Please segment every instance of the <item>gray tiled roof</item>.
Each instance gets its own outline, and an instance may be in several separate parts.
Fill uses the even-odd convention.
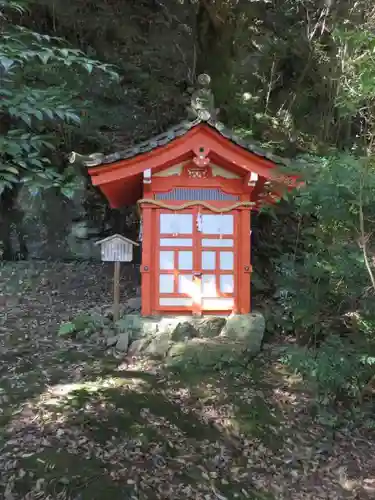
[[[104,156],[99,165],[107,164],[134,157],[140,154],[146,153],[169,143],[178,137],[185,135],[187,132],[199,123],[198,121],[191,122],[187,121],[186,122],[182,122],[176,126],[169,128],[168,130],[149,139],[129,147],[127,149]]]
[[[258,156],[269,160],[276,164],[285,165],[288,161],[264,149],[235,135],[231,130],[225,127],[219,122],[208,120],[203,120],[199,118],[193,121],[186,121],[182,122],[177,125],[170,128],[166,131],[147,140],[129,147],[124,150],[107,155],[97,154],[86,156],[76,155],[81,158],[82,163],[87,166],[99,166],[116,162],[122,160],[129,159],[163,146],[169,143],[175,139],[186,134],[190,130],[200,123],[205,123],[220,133],[224,137],[241,147]]]

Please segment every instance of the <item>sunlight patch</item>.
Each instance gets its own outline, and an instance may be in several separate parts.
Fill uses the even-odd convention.
[[[47,405],[54,405],[59,404],[61,398],[69,397],[74,397],[76,392],[80,391],[84,391],[88,393],[94,393],[105,389],[121,387],[128,387],[132,389],[143,389],[147,386],[147,382],[137,378],[125,379],[118,377],[108,377],[104,379],[100,378],[94,381],[62,384],[58,384],[49,388],[46,392],[42,393],[38,402]]]
[[[287,403],[291,405],[293,405],[297,404],[297,395],[281,389],[277,388],[272,391],[277,401],[283,404]]]
[[[370,494],[375,494],[375,478],[365,478],[363,482],[363,487],[365,491]]]

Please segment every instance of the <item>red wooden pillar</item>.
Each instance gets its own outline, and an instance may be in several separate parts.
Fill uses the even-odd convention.
[[[143,316],[150,316],[152,313],[152,274],[154,271],[152,268],[153,259],[152,246],[155,236],[152,221],[153,212],[151,207],[145,206],[142,211],[143,234],[142,251],[141,278],[142,279],[141,286],[142,308],[141,312]]]
[[[251,285],[251,245],[250,232],[251,228],[250,221],[250,210],[245,209],[240,211],[240,227],[239,250],[240,253],[239,258],[239,265],[238,274],[239,284],[238,291],[239,313],[242,314],[248,314],[251,310],[251,293],[250,289]]]
[[[249,283],[249,295],[248,304],[249,312],[251,312],[252,308],[252,293],[251,289],[252,273],[252,229],[251,212],[249,209],[248,214],[248,235],[247,237],[249,249],[249,274],[248,272],[249,279],[248,277]]]

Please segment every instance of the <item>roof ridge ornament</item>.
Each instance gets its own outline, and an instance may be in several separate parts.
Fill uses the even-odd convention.
[[[102,153],[94,153],[87,155],[82,155],[74,151],[73,151],[68,155],[68,159],[69,163],[74,164],[81,164],[87,167],[89,167],[96,166],[101,164],[103,160],[105,155]]]
[[[197,118],[201,121],[216,123],[218,110],[215,108],[214,95],[210,87],[211,79],[209,75],[205,73],[201,73],[197,78],[197,82],[200,87],[194,91],[191,97],[191,104],[189,108],[189,112],[193,115],[194,118]]]

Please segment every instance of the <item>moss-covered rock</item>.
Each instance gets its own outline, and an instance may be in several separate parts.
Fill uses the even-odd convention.
[[[185,321],[178,323],[176,327],[174,329],[171,336],[171,340],[175,342],[182,341],[186,339],[190,339],[198,336],[198,333],[196,329],[191,322]]]
[[[220,337],[216,337],[211,339],[201,339],[195,338],[183,343],[174,344],[168,353],[166,360],[167,366],[174,367],[196,367],[200,369],[219,369],[224,366],[232,364],[243,364],[251,355],[246,342],[236,341],[226,338]]]
[[[128,315],[124,315],[121,319],[116,322],[116,329],[121,332],[131,332],[135,334],[140,331],[141,331],[142,325],[142,319],[140,315],[138,314],[126,314]]]
[[[260,350],[265,330],[265,320],[262,314],[254,312],[256,313],[232,315],[228,318],[224,327],[220,335],[229,339],[245,342],[249,351],[255,354],[259,352]]]
[[[137,357],[142,355],[147,347],[150,343],[150,339],[148,338],[143,338],[135,340],[130,344],[128,351],[128,355],[131,356]]]
[[[150,357],[159,359],[164,358],[167,354],[171,346],[172,346],[171,335],[169,332],[163,332],[158,334],[151,338],[150,342],[147,346],[143,351],[145,355]]]
[[[195,327],[198,332],[198,336],[204,338],[212,338],[218,336],[221,332],[226,322],[226,317],[210,316],[196,321],[194,324]]]
[[[182,356],[184,353],[186,349],[186,342],[175,342],[171,347],[168,353],[168,358],[170,359],[176,357]]]
[[[120,351],[125,352],[128,350],[130,338],[129,332],[124,332],[120,334],[119,333],[118,338],[116,344],[116,349]]]

